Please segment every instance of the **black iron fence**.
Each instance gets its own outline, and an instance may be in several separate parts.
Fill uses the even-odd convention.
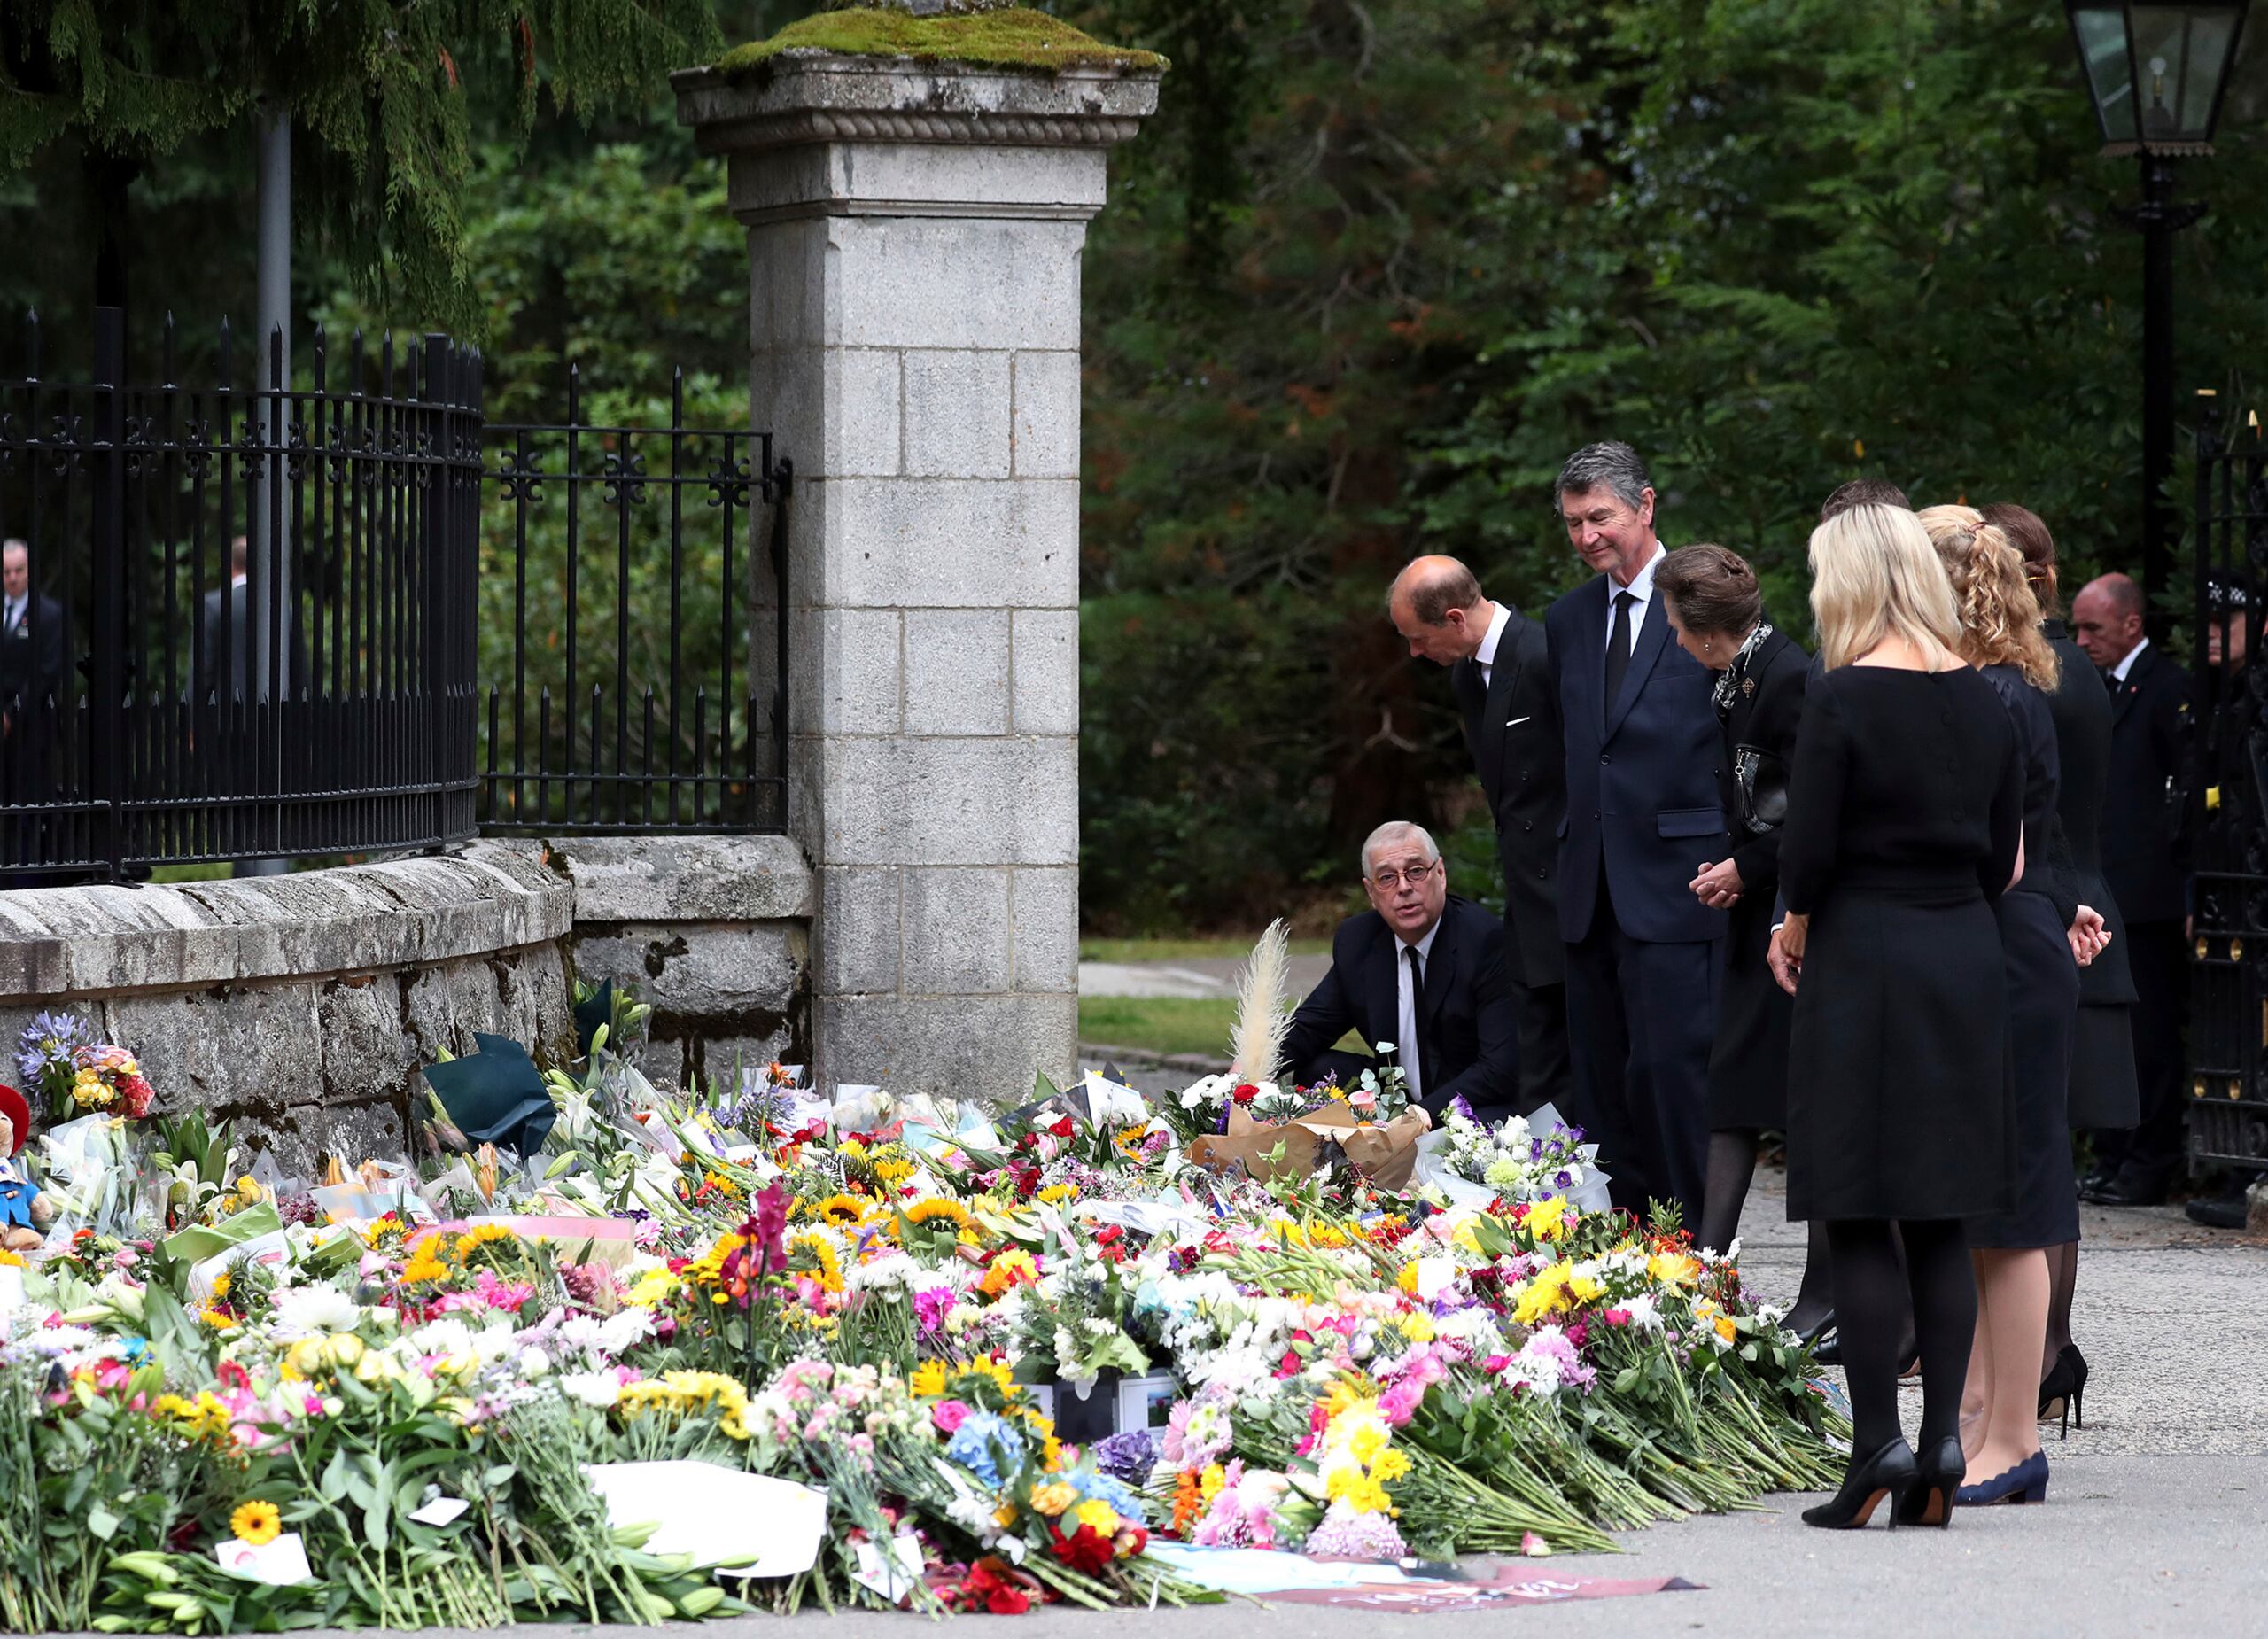
[[[766,433],[688,423],[683,374],[673,377],[665,425],[587,410],[579,373],[568,371],[562,423],[485,424],[479,356],[431,336],[406,349],[316,338],[294,370],[275,338],[257,361],[241,359],[224,324],[215,367],[184,383],[170,319],[150,385],[134,378],[119,314],[100,310],[84,377],[46,375],[39,322],[26,322],[19,372],[0,377],[0,883],[136,876],[164,865],[346,856],[434,848],[486,830],[520,832],[783,829],[786,818],[787,601],[783,524],[791,471]]]
[[[2231,431],[2210,421],[2198,439],[2196,583],[2199,688],[2190,822],[2196,896],[2194,934],[2190,1147],[2197,1161],[2268,1164],[2268,666],[2261,664],[2268,583],[2268,452],[2256,417],[2246,414]]]
[[[673,373],[667,426],[634,426],[588,422],[579,371],[568,370],[564,423],[487,428],[481,610],[484,762],[479,824],[504,832],[781,830],[786,820],[786,668],[784,510],[791,472],[766,433],[687,424],[685,374]]]
[[[209,385],[182,380],[171,321],[149,385],[129,371],[120,315],[98,310],[86,378],[46,376],[37,318],[25,324],[20,371],[0,381],[0,876],[128,875],[149,865],[425,848],[471,835],[475,784],[474,606],[481,387],[478,359],[433,336],[400,353],[353,341],[341,360],[318,335],[308,374],[295,379],[276,344],[258,361],[240,360],[224,325]]]

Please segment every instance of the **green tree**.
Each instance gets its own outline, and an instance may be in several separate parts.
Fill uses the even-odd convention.
[[[287,113],[295,129],[295,199],[347,269],[372,289],[396,280],[408,306],[431,322],[460,325],[469,319],[463,206],[475,128],[472,80],[505,112],[502,125],[523,141],[535,125],[540,88],[566,113],[649,104],[666,71],[712,53],[719,40],[710,0],[13,0],[0,10],[0,169],[21,169],[50,145],[72,141],[82,162],[97,229],[97,299],[125,307],[131,184],[139,175],[204,135],[243,129],[261,105]]]

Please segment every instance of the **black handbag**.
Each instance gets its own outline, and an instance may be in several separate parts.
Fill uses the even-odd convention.
[[[1735,747],[1734,767],[1738,817],[1743,828],[1752,836],[1766,834],[1784,824],[1788,807],[1787,766],[1780,757],[1759,747],[1744,744]]]

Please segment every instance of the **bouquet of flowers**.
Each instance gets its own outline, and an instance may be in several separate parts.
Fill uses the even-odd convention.
[[[17,1049],[17,1068],[27,1088],[36,1087],[48,1099],[50,1120],[58,1123],[92,1113],[139,1120],[148,1113],[155,1094],[131,1053],[98,1041],[87,1023],[74,1014],[43,1011],[35,1016],[19,1035]]]

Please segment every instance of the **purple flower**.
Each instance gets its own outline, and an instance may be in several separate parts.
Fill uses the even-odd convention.
[[[1562,1188],[1567,1187],[1571,1182],[1571,1173],[1567,1170],[1563,1169],[1556,1174],[1554,1181],[1556,1185]]]
[[[1464,1119],[1478,1123],[1479,1118],[1464,1094],[1460,1093],[1452,1099],[1450,1109]]]
[[[1095,1442],[1091,1453],[1104,1472],[1137,1489],[1145,1488],[1162,1450],[1162,1436],[1159,1431],[1145,1428],[1113,1434]]]

